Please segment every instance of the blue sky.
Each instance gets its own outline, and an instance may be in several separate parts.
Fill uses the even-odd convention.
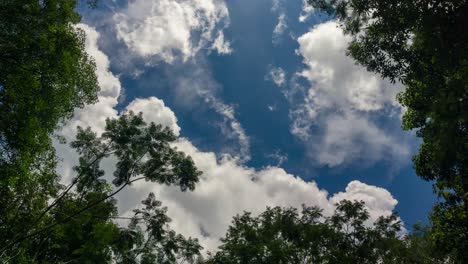
[[[79,111],[62,133],[72,138],[74,125],[89,125],[100,131],[105,117],[113,117],[128,110],[143,111],[149,120],[171,126],[183,138],[177,147],[192,155],[198,166],[206,173],[194,194],[180,194],[176,189],[156,186],[136,186],[122,196],[120,208],[122,214],[138,204],[142,190],[155,192],[168,207],[173,219],[191,217],[192,223],[174,221],[174,225],[183,233],[195,236],[200,233],[205,236],[205,247],[213,249],[232,216],[245,210],[262,211],[266,205],[296,206],[302,203],[327,207],[342,198],[364,200],[369,203],[371,215],[386,214],[395,209],[408,228],[419,220],[425,221],[435,198],[430,184],[419,179],[412,168],[411,159],[419,143],[413,132],[403,132],[400,125],[402,109],[393,98],[402,85],[393,85],[353,63],[344,53],[347,40],[331,18],[307,8],[302,1],[266,0],[240,0],[234,1],[212,0],[135,0],[131,1],[102,1],[96,11],[81,7],[83,27],[88,36],[87,51],[96,58],[99,80],[103,88],[97,105]],[[59,148],[59,152],[70,158],[71,151]],[[75,161],[64,160],[64,169]]]

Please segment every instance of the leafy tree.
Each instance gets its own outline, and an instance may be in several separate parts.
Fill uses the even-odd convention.
[[[169,129],[143,122],[141,115],[127,114],[116,120],[108,120],[105,134],[99,137],[89,129],[80,129],[76,141],[71,144],[80,154],[79,165],[75,168],[76,176],[69,186],[59,185],[60,176],[55,173],[57,161],[51,140],[54,130],[72,116],[74,109],[96,102],[99,89],[95,72],[95,64],[84,50],[85,34],[74,26],[80,21],[80,16],[75,10],[78,0],[1,0],[0,5],[0,233],[0,263],[148,263],[155,259],[163,263],[173,263],[178,260],[193,262],[199,253],[200,247],[195,239],[186,239],[169,229],[166,211],[152,194],[144,201],[145,209],[136,210],[128,228],[117,226],[114,219],[119,219],[114,195],[137,180],[144,180],[180,186],[182,190],[193,189],[200,173],[195,167],[191,159],[168,144],[176,139]],[[100,167],[100,162],[112,154],[118,161],[114,175],[114,188],[106,182],[104,171]],[[86,0],[90,6],[96,6],[97,0]]]
[[[0,114],[0,138],[2,145],[0,156],[2,162],[13,162],[17,159],[22,159],[26,172],[38,154],[51,149],[49,135],[56,129],[58,123],[71,116],[74,109],[96,101],[99,88],[95,72],[95,65],[84,49],[85,33],[73,26],[80,21],[80,15],[74,10],[78,1],[58,0],[47,0],[43,1],[27,0],[2,0],[0,4]]]
[[[196,240],[184,238],[168,228],[169,219],[166,215],[166,211],[152,193],[143,203],[146,208],[134,211],[134,215],[128,228],[119,227],[113,220],[118,217],[116,203],[114,196],[126,187],[139,180],[144,180],[163,184],[179,186],[182,191],[194,189],[200,173],[195,166],[192,159],[169,144],[177,139],[170,129],[153,123],[147,124],[143,121],[141,114],[136,115],[131,112],[113,120],[108,120],[103,134],[99,137],[89,128],[85,129],[79,128],[77,139],[71,144],[80,155],[79,165],[75,167],[76,176],[70,185],[62,187],[59,195],[45,197],[54,200],[34,218],[27,222],[18,222],[17,234],[7,233],[0,238],[0,258],[16,263],[56,263],[60,261],[72,263],[136,263],[150,263],[156,260],[160,263],[175,263],[176,260],[195,261],[201,248]],[[112,181],[115,188],[111,188],[107,181],[105,173],[100,167],[100,162],[111,155],[117,159]]]
[[[423,139],[419,152],[413,159],[416,172],[423,179],[435,182],[434,187],[440,198],[439,204],[435,207],[431,217],[434,238],[439,248],[448,254],[453,254],[462,262],[468,258],[468,75],[468,36],[465,31],[468,20],[468,2],[464,0],[455,1],[447,0],[309,0],[310,5],[336,17],[345,33],[354,37],[348,47],[348,54],[370,71],[376,72],[393,81],[401,81],[407,88],[398,95],[399,102],[408,109],[403,118],[403,128],[407,130],[417,129],[417,135]]]
[[[398,234],[401,230],[401,226],[395,215],[380,218],[371,226],[369,222],[369,213],[365,210],[363,202],[352,201],[344,201],[338,202],[336,212],[330,217],[323,216],[321,210],[316,207],[303,207],[301,214],[294,208],[269,208],[257,217],[253,217],[251,213],[236,216],[220,246],[220,251],[211,256],[207,263],[281,263],[285,264],[290,263],[396,263],[449,263],[432,256],[425,250],[412,250],[423,243],[421,238],[416,244],[413,237],[400,238]]]
[[[21,232],[24,224],[37,217],[47,207],[47,200],[57,194],[59,188],[58,177],[54,172],[57,161],[50,137],[58,124],[71,116],[75,108],[96,101],[99,88],[97,82],[94,63],[84,50],[85,34],[73,26],[81,20],[75,9],[77,1],[61,0],[0,0],[0,186],[0,232],[2,239]]]

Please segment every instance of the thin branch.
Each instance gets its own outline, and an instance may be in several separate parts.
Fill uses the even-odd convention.
[[[112,197],[119,193],[121,191],[128,185],[139,180],[145,179],[147,177],[142,177],[129,181],[128,181],[118,189],[112,193],[101,199],[92,203],[81,209],[77,212],[65,218],[37,231],[30,234],[17,239],[8,244],[4,247],[2,248],[0,252],[4,252],[6,250],[10,247],[15,245],[25,240],[26,239],[33,237],[53,228],[58,225],[61,224],[66,223],[71,220],[76,216],[77,216],[99,204]]]
[[[28,231],[35,227],[34,226],[38,224],[38,223],[47,213],[48,212],[62,200],[65,196],[78,182],[78,180],[85,174],[79,174],[72,182],[67,188],[66,190],[61,193],[57,199],[55,199],[53,203],[48,206],[34,222],[33,226],[30,227],[25,233],[30,232]],[[111,140],[109,143],[103,151],[98,157],[96,154],[96,157],[92,162],[87,165],[88,168],[92,166],[95,163],[104,157],[107,153],[106,153],[110,146],[112,142]]]
[[[14,240],[5,246],[0,250],[1,254],[9,248],[27,239],[42,233],[60,224],[65,223],[69,221],[74,217],[79,215],[83,212],[91,208],[112,197],[117,194],[121,191],[128,185],[139,180],[147,178],[145,177],[140,177],[130,181],[129,180],[118,189],[112,193],[101,199],[95,202],[91,203],[87,206],[81,209],[77,212],[67,217],[60,221],[58,221],[46,227],[27,235]],[[129,173],[130,177],[134,173],[136,164],[147,154],[148,150],[147,150],[136,160],[132,166],[131,172]],[[111,144],[109,143],[108,147]],[[29,230],[26,232],[29,232],[30,228]]]

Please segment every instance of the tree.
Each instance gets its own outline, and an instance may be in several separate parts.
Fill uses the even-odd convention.
[[[168,228],[169,219],[166,215],[166,211],[152,193],[143,203],[146,208],[135,211],[129,227],[125,229],[118,226],[113,220],[118,218],[115,195],[126,187],[139,180],[144,180],[163,184],[179,186],[182,191],[193,190],[201,172],[197,170],[191,158],[170,145],[176,138],[170,129],[153,123],[147,124],[143,121],[141,113],[137,115],[131,112],[113,120],[107,119],[104,133],[99,137],[89,128],[85,129],[79,128],[76,140],[71,144],[80,155],[79,165],[75,167],[76,176],[68,186],[63,186],[59,195],[44,197],[54,200],[27,222],[18,221],[18,226],[7,226],[2,228],[15,228],[19,233],[6,232],[0,239],[0,258],[16,263],[56,263],[60,261],[68,261],[72,263],[132,263],[149,263],[154,260],[164,263],[173,263],[177,260],[183,259],[189,263],[195,261],[201,248],[196,239],[186,239]],[[115,188],[111,188],[107,181],[105,173],[100,167],[101,161],[111,155],[117,159],[112,182]]]
[[[403,83],[406,89],[398,95],[398,101],[408,109],[403,117],[403,128],[407,130],[417,130],[417,135],[423,139],[419,152],[413,159],[416,173],[425,180],[434,181],[434,187],[440,199],[431,216],[433,235],[440,249],[449,254],[453,254],[461,261],[468,259],[468,66],[468,36],[465,28],[468,23],[468,2],[464,0],[457,1],[443,0],[308,0],[311,5],[328,13],[338,20],[345,33],[353,37],[348,47],[348,54],[370,71],[377,72],[385,78]]]
[[[80,107],[96,101],[99,88],[97,81],[94,62],[87,54],[84,49],[85,33],[73,26],[80,21],[80,16],[75,12],[76,1],[58,0],[35,1],[29,0],[3,0],[0,5],[0,138],[2,145],[0,156],[2,163],[13,162],[17,159],[21,159],[26,167],[33,163],[37,154],[51,149],[49,136],[57,128],[57,124],[71,116],[76,107]]]
[[[59,188],[58,177],[54,172],[57,161],[50,137],[59,124],[71,116],[74,109],[96,101],[99,88],[97,81],[94,62],[86,53],[84,49],[85,34],[73,26],[81,20],[75,9],[76,1],[62,0],[1,0],[0,5],[0,183],[0,233],[3,238],[21,232],[23,224],[37,217],[47,206],[47,199],[56,195]]]
[[[96,102],[99,89],[93,60],[84,50],[85,33],[74,26],[80,21],[80,16],[75,10],[78,0],[1,0],[0,5],[0,233],[0,263],[147,263],[155,258],[162,263],[173,263],[178,260],[192,262],[198,257],[200,248],[196,239],[186,239],[169,229],[166,211],[152,194],[144,201],[145,209],[135,211],[135,216],[130,219],[124,219],[118,216],[115,195],[127,186],[138,180],[144,180],[179,186],[183,190],[193,190],[200,174],[190,158],[168,145],[176,139],[169,129],[143,122],[141,115],[127,114],[116,120],[108,120],[105,134],[99,137],[89,129],[80,129],[77,138],[71,145],[80,153],[79,165],[75,168],[76,176],[69,186],[59,184],[60,176],[55,173],[57,159],[51,141],[54,131],[72,115],[76,108]],[[114,188],[103,178],[106,176],[99,163],[110,155],[115,156],[118,160],[114,176]],[[115,219],[130,220],[130,225],[126,229],[115,223]],[[90,6],[96,6],[97,0],[86,0]]]
[[[251,213],[236,216],[220,246],[220,251],[211,256],[207,263],[280,263],[284,264],[291,263],[297,264],[302,263],[386,263],[447,263],[431,256],[425,251],[419,251],[413,250],[413,237],[400,238],[398,234],[401,230],[401,226],[395,215],[380,218],[372,225],[363,202],[353,202],[344,200],[337,204],[336,212],[330,217],[323,216],[320,208],[303,206],[301,214],[294,208],[269,208],[257,217],[253,217]]]

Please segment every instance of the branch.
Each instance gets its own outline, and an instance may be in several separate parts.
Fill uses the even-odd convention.
[[[122,190],[128,185],[139,180],[147,178],[145,177],[140,177],[130,181],[128,179],[127,182],[118,189],[112,193],[101,199],[95,202],[91,203],[87,206],[81,209],[77,212],[65,218],[37,231],[25,236],[16,239],[5,246],[0,250],[0,253],[2,253],[11,247],[27,239],[42,233],[60,224],[65,223],[69,221],[74,217],[79,215],[83,212],[91,208],[112,197],[117,194]],[[148,150],[147,150],[136,160],[132,166],[131,172],[129,173],[130,177],[134,173],[136,164],[147,154]],[[75,181],[71,186],[73,186],[78,181]],[[66,194],[64,194],[59,198],[61,199]],[[70,187],[67,190],[67,192],[72,188]],[[108,146],[109,147],[111,142],[110,142]],[[27,232],[29,232],[30,228]],[[98,159],[95,160],[94,162]]]
[[[106,200],[114,196],[124,189],[126,186],[132,183],[142,179],[145,179],[147,177],[142,177],[129,181],[128,181],[118,189],[112,193],[103,198],[99,200],[89,204],[85,207],[81,209],[77,212],[65,218],[37,231],[30,234],[17,239],[8,244],[4,247],[1,250],[2,253],[8,249],[8,248],[13,246],[25,240],[26,239],[33,237],[53,228],[54,227],[60,224],[66,223],[76,216],[80,215],[81,214],[85,211],[92,208],[97,205]]]
[[[66,190],[61,193],[57,199],[55,199],[53,203],[48,206],[34,222],[33,226],[30,227],[25,233],[30,232],[28,231],[35,227],[34,226],[38,224],[38,223],[47,213],[48,212],[62,200],[65,196],[78,182],[78,180],[85,174],[79,174],[72,182],[67,188]],[[96,157],[92,162],[87,165],[88,168],[92,166],[96,162],[104,157],[112,142],[111,140],[109,143],[100,155],[96,155]]]

